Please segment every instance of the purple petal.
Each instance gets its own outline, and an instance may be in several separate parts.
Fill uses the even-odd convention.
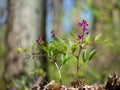
[[[42,40],[42,38],[40,37],[36,40],[36,44],[37,42],[39,44]]]
[[[56,37],[55,36],[55,34],[52,34],[52,38]]]
[[[83,30],[83,32],[87,31],[87,28],[84,27],[82,30]]]
[[[54,31],[51,31],[51,37],[54,38],[55,36],[55,35]]]
[[[84,26],[82,25],[84,24],[79,22],[78,24],[80,27]]]
[[[52,33],[54,33],[53,29],[51,32]]]
[[[77,40],[79,40],[83,38],[83,35],[79,34]]]
[[[85,34],[89,34],[89,32],[87,31],[85,31]]]
[[[37,38],[36,43],[40,43],[40,40],[38,39]]]
[[[86,25],[87,26],[88,26],[87,22]]]
[[[85,24],[88,22],[84,20],[82,21],[84,25]]]

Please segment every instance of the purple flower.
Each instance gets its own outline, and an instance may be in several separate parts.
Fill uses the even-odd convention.
[[[89,33],[86,27],[85,27],[82,29],[85,34],[89,34]]]
[[[82,21],[84,25],[85,24],[88,22],[84,20]]]
[[[83,21],[78,23],[78,24],[81,28],[82,26],[82,30],[85,34],[89,34],[89,33],[87,29],[88,24],[86,20],[81,20]]]
[[[36,40],[36,44],[37,42],[39,44],[42,40],[42,38],[40,37]]]
[[[83,29],[83,32],[87,31],[87,28],[85,27],[83,27],[82,31]]]
[[[89,34],[88,30],[87,30],[83,33],[88,34]]]
[[[79,22],[78,24],[80,27],[84,26],[82,25],[84,24]]]
[[[51,37],[54,38],[55,36],[55,34],[53,30],[51,32]]]
[[[84,35],[80,34],[79,34],[77,38],[77,40],[78,40],[82,39]]]

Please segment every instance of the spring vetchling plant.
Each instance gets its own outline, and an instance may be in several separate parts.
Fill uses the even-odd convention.
[[[87,47],[95,42],[104,42],[108,44],[112,44],[107,40],[100,40],[100,38],[101,34],[100,34],[96,36],[95,36],[94,40],[91,40],[91,34],[88,30],[88,24],[86,20],[82,20],[82,22],[79,22],[78,25],[80,28],[80,33],[76,36],[72,33],[70,33],[70,34],[72,38],[66,38],[66,39],[56,35],[54,31],[51,31],[51,33],[52,41],[48,42],[46,42],[41,38],[43,37],[39,37],[36,41],[36,42],[35,46],[39,47],[32,51],[32,56],[40,56],[47,57],[47,59],[51,61],[51,62],[55,64],[56,68],[57,68],[60,81],[60,84],[62,84],[62,78],[61,69],[63,69],[63,66],[66,65],[66,62],[70,62],[69,61],[72,57],[76,63],[75,68],[76,66],[76,75],[74,75],[78,78],[79,75],[78,74],[80,67],[88,61],[89,61],[93,58],[99,54],[96,53],[96,49],[91,49],[90,51]],[[80,61],[80,59],[83,63],[81,65]],[[42,50],[45,53],[41,53]]]

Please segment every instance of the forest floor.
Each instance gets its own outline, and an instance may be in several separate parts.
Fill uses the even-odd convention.
[[[112,76],[108,76],[108,78],[104,84],[96,84],[96,83],[92,85],[86,85],[83,80],[76,80],[72,82],[71,81],[71,86],[67,87],[69,86],[60,85],[56,85],[54,80],[53,80],[45,85],[43,85],[44,81],[41,81],[41,78],[38,78],[38,82],[37,80],[36,84],[34,84],[30,90],[120,90],[120,77],[115,74]]]

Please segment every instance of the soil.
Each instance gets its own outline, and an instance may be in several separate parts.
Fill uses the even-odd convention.
[[[86,85],[83,80],[76,80],[72,82],[71,81],[71,86],[68,87],[63,85],[56,85],[54,80],[53,80],[47,84],[44,83],[44,81],[37,80],[41,82],[38,83],[38,81],[36,85],[35,83],[31,88],[30,90],[120,90],[120,77],[115,74],[113,76],[109,76],[105,83],[104,84],[100,84]]]

